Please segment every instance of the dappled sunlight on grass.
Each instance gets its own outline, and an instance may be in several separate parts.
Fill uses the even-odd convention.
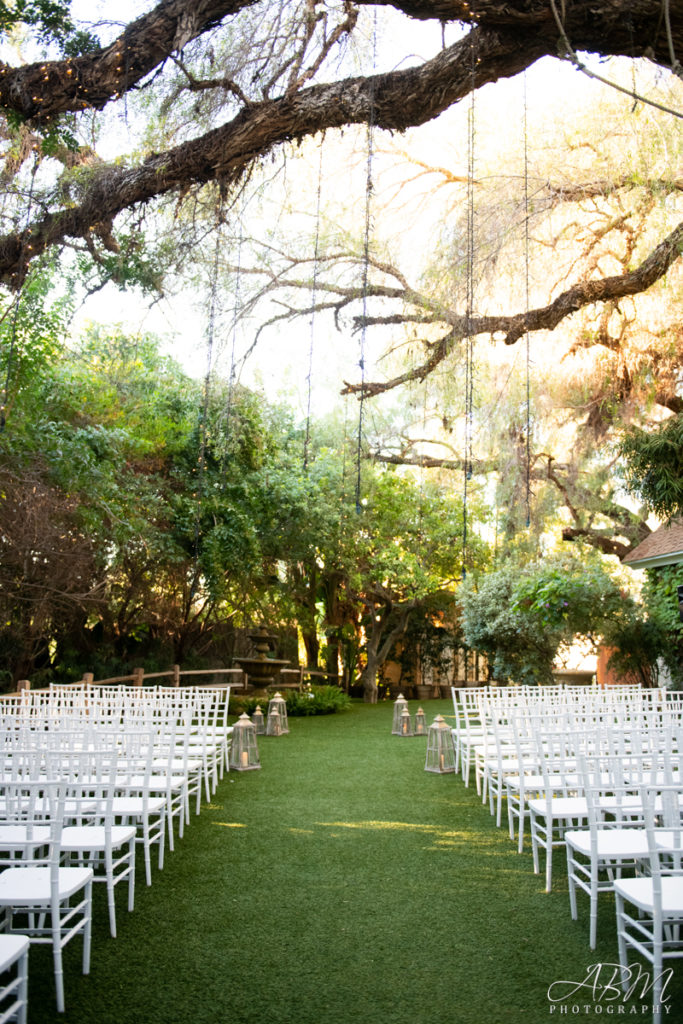
[[[212,822],[213,825],[227,828],[240,829],[247,828],[247,825],[243,823],[229,822]]]
[[[470,830],[466,831],[460,831],[444,830],[441,826],[426,824],[394,821],[370,820],[369,821],[349,822],[338,821],[330,822],[316,822],[315,824],[324,828],[338,828],[367,831],[399,831],[418,832],[431,836],[438,836],[441,840],[451,842],[457,840],[470,842],[478,838],[478,834]]]

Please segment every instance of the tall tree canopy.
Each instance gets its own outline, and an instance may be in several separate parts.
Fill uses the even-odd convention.
[[[68,3],[35,3],[16,8],[18,16],[0,27],[15,32],[19,20],[47,46],[45,60],[0,64],[0,104],[6,120],[6,178],[35,150],[62,161],[61,178],[33,182],[28,215],[6,218],[0,242],[0,280],[14,289],[21,285],[31,260],[52,247],[84,240],[94,250],[121,251],[119,216],[167,195],[182,196],[211,180],[232,186],[277,147],[331,129],[368,122],[392,132],[423,124],[487,83],[518,74],[546,55],[580,62],[577,52],[645,58],[678,74],[678,55],[683,53],[683,1],[608,0],[566,3],[547,0],[397,0],[375,6],[393,8],[407,18],[463,26],[456,41],[411,67],[371,68],[368,73],[335,79],[332,68],[349,68],[340,55],[357,30],[360,10],[371,3],[286,2],[282,0],[162,0],[100,46],[97,31],[77,31],[70,21]],[[678,258],[683,235],[683,222],[655,244],[647,258],[624,273],[572,284],[548,307],[489,319],[477,329],[502,333],[510,344],[527,330],[549,327],[588,303],[612,300],[648,288]],[[138,158],[103,161],[76,141],[81,126],[97,121],[96,114],[126,103],[127,94],[153,87],[184,112],[160,151],[139,153]]]

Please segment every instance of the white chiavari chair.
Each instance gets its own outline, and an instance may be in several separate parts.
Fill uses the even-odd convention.
[[[61,866],[61,839],[65,803],[76,798],[67,782],[42,782],[3,783],[2,791],[5,803],[4,824],[26,827],[28,843],[33,841],[34,829],[49,826],[50,834],[43,857],[38,849],[32,859],[6,868],[0,875],[0,910],[3,916],[3,931],[8,934],[26,934],[32,943],[48,944],[52,947],[57,1008],[61,1014],[65,1008],[62,956],[63,947],[77,935],[83,936],[82,971],[89,974],[92,918],[92,869]]]
[[[26,1024],[28,1003],[28,966],[29,938],[22,935],[0,935],[0,973],[3,979],[0,985],[0,1024]]]

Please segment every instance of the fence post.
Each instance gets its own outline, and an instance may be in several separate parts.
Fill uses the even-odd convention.
[[[173,664],[173,680],[172,684],[175,688],[180,686],[180,664]]]
[[[133,686],[138,687],[143,687],[144,669],[145,668],[139,667],[133,669]]]
[[[27,679],[17,680],[17,693],[21,693],[23,691],[28,691],[31,689],[31,685],[30,680]]]
[[[89,687],[93,684],[94,678],[94,674],[91,672],[84,672],[82,679],[82,681],[87,689]]]

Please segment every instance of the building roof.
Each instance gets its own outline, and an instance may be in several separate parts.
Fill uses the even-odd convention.
[[[652,532],[648,537],[623,559],[623,563],[632,568],[644,568],[665,566],[683,562],[683,520],[674,520]]]

